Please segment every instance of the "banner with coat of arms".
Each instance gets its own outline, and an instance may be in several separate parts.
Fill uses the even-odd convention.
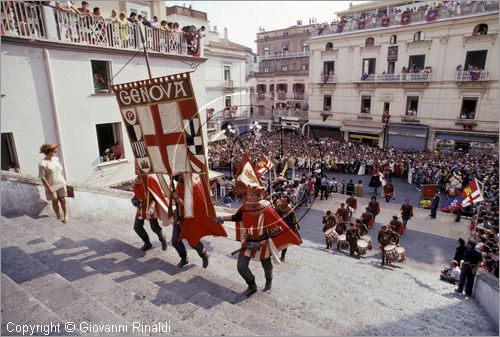
[[[189,73],[182,73],[150,79],[115,85],[112,88],[116,96],[134,155],[139,167],[143,174],[156,173],[172,176],[182,174],[187,185],[191,185],[191,175],[195,173],[200,175],[200,179],[208,192],[208,169],[202,132],[202,126]],[[192,188],[186,188],[184,199],[186,217],[192,216]]]

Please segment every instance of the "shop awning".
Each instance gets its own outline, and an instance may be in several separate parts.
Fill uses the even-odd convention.
[[[379,140],[379,137],[373,136],[364,135],[354,134],[350,134],[349,136],[350,138],[361,139],[366,139]]]
[[[381,134],[383,130],[382,128],[375,127],[357,126],[345,125],[340,128],[340,131],[354,133],[365,133],[370,134],[379,135]],[[375,138],[378,139],[378,138],[379,137]]]
[[[457,133],[438,131],[436,134],[436,138],[438,139],[458,141],[472,142],[476,142],[495,143],[499,140],[497,135],[474,134]]]

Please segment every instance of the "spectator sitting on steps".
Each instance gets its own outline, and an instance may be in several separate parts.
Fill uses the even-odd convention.
[[[441,273],[440,275],[440,279],[448,282],[454,284],[458,282],[460,278],[460,273],[461,271],[456,260],[452,260],[449,264],[449,268],[444,269]]]

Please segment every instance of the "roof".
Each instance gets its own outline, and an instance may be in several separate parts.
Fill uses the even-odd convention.
[[[246,52],[252,52],[252,49],[248,47],[232,42],[228,40],[221,39],[220,42],[210,41],[208,45],[210,47],[218,48],[222,49],[239,51]]]

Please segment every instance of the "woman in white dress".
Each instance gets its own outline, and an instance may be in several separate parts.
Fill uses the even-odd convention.
[[[62,220],[65,224],[68,220],[68,213],[67,204],[65,198],[67,196],[66,181],[62,173],[63,169],[58,159],[55,155],[58,148],[57,144],[43,144],[40,148],[40,152],[45,155],[44,159],[38,164],[39,173],[39,177],[44,185],[47,199],[52,201],[53,208],[58,220]],[[63,218],[61,218],[59,207],[59,203],[63,211]]]
[[[362,161],[359,168],[358,173],[358,175],[364,175],[366,171],[366,162],[364,161]]]
[[[408,176],[407,180],[408,184],[412,184],[412,177],[414,172],[414,168],[412,164],[409,164],[408,172]]]

